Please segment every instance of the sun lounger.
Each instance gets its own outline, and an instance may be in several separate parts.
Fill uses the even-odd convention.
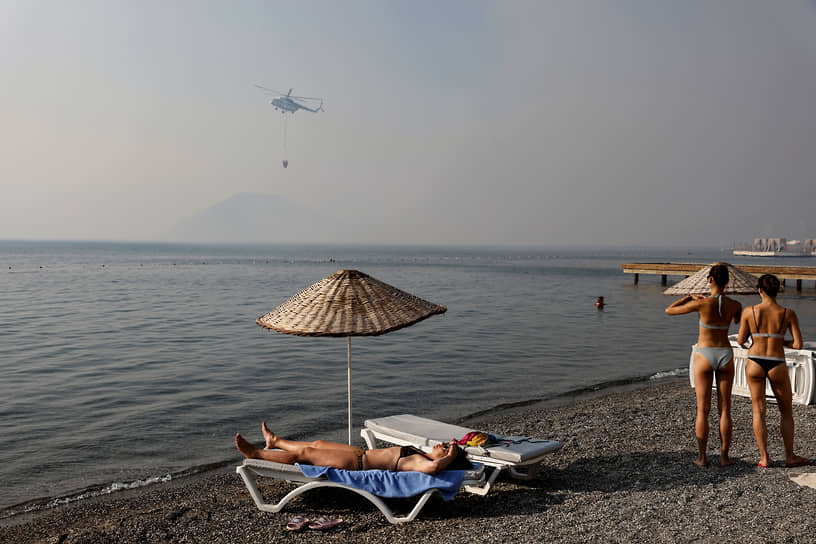
[[[390,471],[339,471],[325,467],[303,467],[311,474],[321,474],[317,476],[307,476],[298,466],[256,459],[245,459],[242,465],[236,467],[236,472],[240,474],[258,509],[267,512],[278,512],[291,500],[301,494],[312,489],[330,487],[345,489],[365,497],[379,509],[390,523],[395,524],[410,522],[416,517],[433,494],[438,493],[443,494],[442,488],[447,491],[446,495],[451,496],[450,485],[429,488],[417,494],[418,500],[410,513],[404,516],[397,516],[381,497],[386,496],[401,496],[398,489],[393,495],[383,492],[377,494],[363,488],[331,480],[330,471],[346,473],[346,480],[355,473],[364,480],[365,473],[389,473],[403,479],[424,478],[423,483],[433,476],[417,472],[390,473]],[[304,483],[286,495],[277,503],[266,502],[256,483],[255,476],[266,477],[281,480]],[[461,483],[456,486],[474,488],[485,484],[484,468],[480,466],[464,472]],[[459,478],[453,477],[447,478],[447,473],[441,473],[438,479],[459,482]],[[453,488],[452,495],[459,489]]]
[[[792,387],[792,400],[794,404],[808,405],[816,402],[816,345],[812,342],[804,342],[804,349],[800,350],[785,348],[786,364]],[[751,397],[750,391],[745,374],[745,369],[748,356],[748,350],[740,346],[736,341],[736,335],[731,335],[729,339],[734,352],[735,374],[732,389],[732,395]],[[694,386],[694,356],[693,345],[689,363],[689,378],[692,389]],[[775,402],[775,397],[768,381],[766,379],[766,398]],[[711,386],[716,389],[716,381]]]
[[[480,463],[493,469],[486,484],[475,489],[465,489],[472,493],[485,495],[501,472],[506,471],[514,478],[527,480],[534,477],[547,454],[551,453],[561,448],[562,442],[526,437],[493,435],[499,439],[498,443],[483,447],[463,447],[470,461]],[[467,428],[409,414],[366,420],[361,434],[370,449],[376,447],[376,439],[399,445],[410,445],[428,451],[437,443],[446,442],[454,438],[460,438],[477,429]]]

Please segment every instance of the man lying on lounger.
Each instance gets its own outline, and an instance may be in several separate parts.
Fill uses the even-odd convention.
[[[458,446],[455,438],[448,444],[441,443],[434,446],[431,452],[427,453],[411,446],[399,446],[366,450],[354,446],[324,441],[302,442],[283,439],[271,432],[263,421],[262,428],[266,449],[259,448],[251,444],[238,433],[235,438],[237,448],[245,457],[265,460],[288,464],[300,463],[330,467],[348,470],[369,470],[416,471],[428,474],[434,474],[447,469],[454,470],[469,470],[472,466]]]

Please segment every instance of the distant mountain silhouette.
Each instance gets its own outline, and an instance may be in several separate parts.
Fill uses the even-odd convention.
[[[300,206],[290,201],[274,195],[253,193],[238,193],[214,205],[177,225],[169,235],[176,241],[228,243],[229,242],[239,243],[244,242],[253,243],[257,242],[276,243],[303,242],[310,241],[312,232],[303,229],[303,225],[308,223],[308,213]]]

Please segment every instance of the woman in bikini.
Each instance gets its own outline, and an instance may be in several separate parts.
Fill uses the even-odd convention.
[[[711,405],[712,383],[716,379],[718,395],[718,404],[720,416],[721,466],[733,464],[728,455],[732,435],[731,396],[734,374],[733,352],[728,337],[729,324],[738,322],[742,308],[741,304],[723,294],[729,279],[728,267],[724,264],[714,264],[710,269],[707,279],[711,296],[689,295],[676,301],[665,310],[668,315],[679,315],[697,312],[700,318],[697,344],[694,350],[694,374],[697,409],[695,431],[698,450],[698,457],[693,462],[699,466],[705,466],[707,462],[706,452],[709,433],[709,417]]]
[[[810,460],[795,454],[793,450],[794,438],[794,424],[792,412],[792,391],[784,353],[786,330],[791,329],[793,340],[790,344],[793,349],[802,349],[802,337],[796,313],[792,310],[781,306],[775,300],[780,287],[779,278],[766,273],[758,279],[758,290],[762,300],[760,304],[746,308],[742,313],[737,342],[744,345],[750,334],[752,341],[746,364],[746,377],[751,393],[753,412],[753,428],[761,457],[757,465],[766,468],[770,466],[767,447],[766,404],[766,378],[770,382],[781,416],[780,426],[785,452],[785,465],[789,467],[808,465]]]
[[[294,441],[281,438],[271,432],[263,421],[262,430],[265,441],[265,449],[259,448],[250,443],[238,433],[235,438],[237,448],[245,457],[268,460],[287,464],[302,463],[351,470],[366,470],[415,471],[432,474],[448,469],[459,470],[472,468],[454,439],[448,444],[438,444],[428,453],[409,446],[372,449],[367,450],[354,446],[318,440],[311,442]]]

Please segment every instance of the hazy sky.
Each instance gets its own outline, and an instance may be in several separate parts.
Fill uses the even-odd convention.
[[[816,4],[806,0],[675,1],[346,1],[74,1],[0,0],[0,238],[168,240],[177,224],[238,193],[273,195],[297,209],[301,221],[322,233],[314,242],[415,243],[723,246],[761,236],[816,237]],[[283,170],[283,122],[254,84],[325,98],[325,113],[299,112],[288,120],[288,169]],[[301,241],[294,230],[270,229],[269,242]]]

